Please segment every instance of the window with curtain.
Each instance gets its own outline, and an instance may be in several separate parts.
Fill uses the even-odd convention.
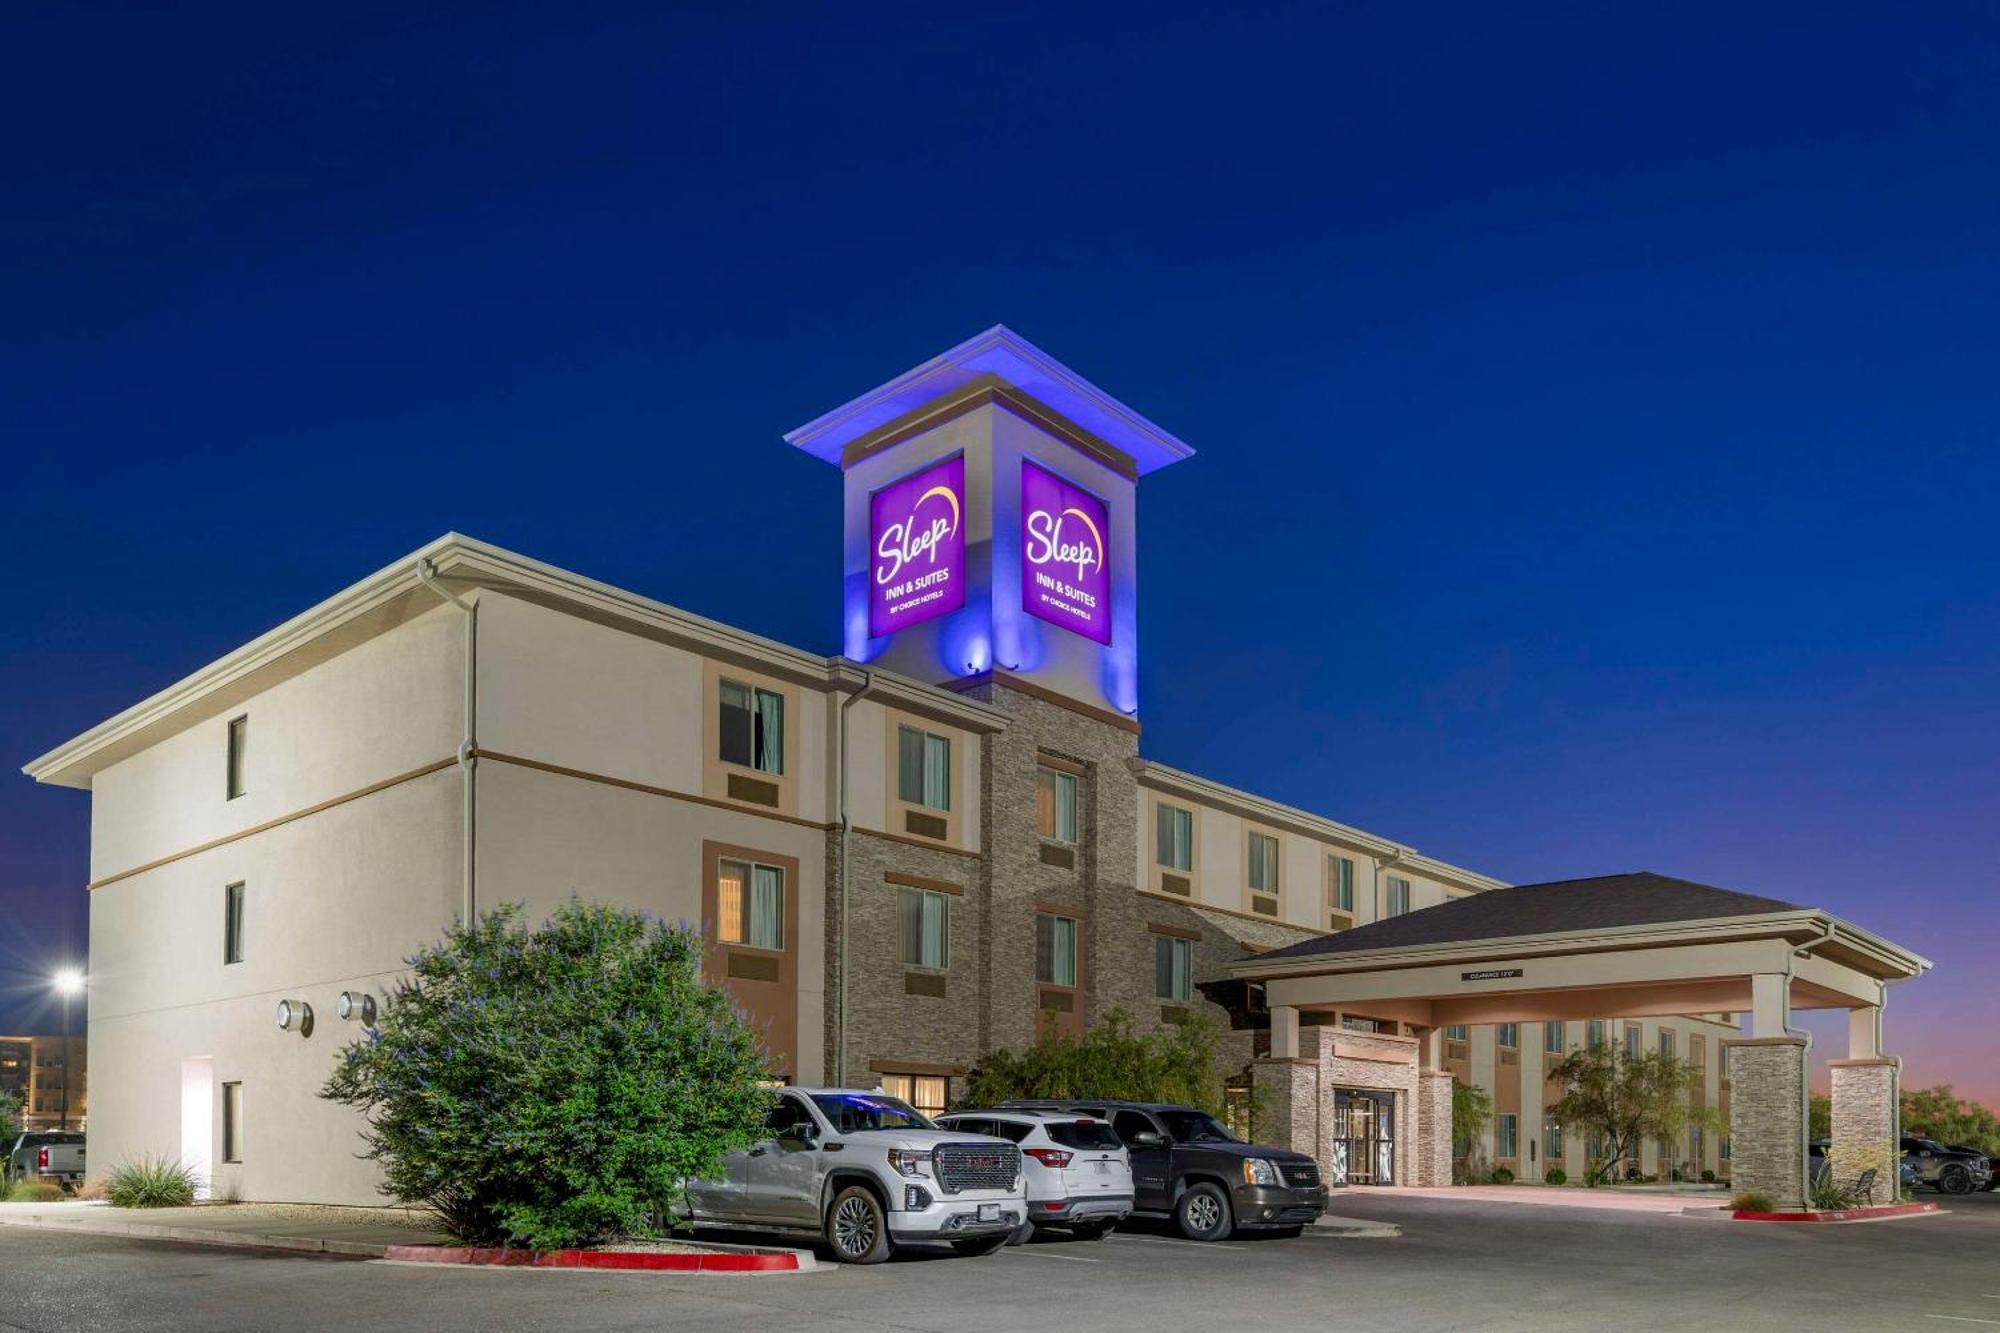
[[[1350,857],[1329,857],[1329,882],[1332,887],[1331,893],[1333,910],[1351,914],[1354,910],[1354,862]]]
[[[1560,1164],[1565,1152],[1562,1127],[1560,1121],[1553,1116],[1546,1116],[1543,1123],[1544,1156],[1552,1164]]]
[[[1038,913],[1036,919],[1036,975],[1038,983],[1072,988],[1077,985],[1077,955],[1078,923],[1076,919],[1052,913]]]
[[[1658,1035],[1658,1043],[1659,1051],[1663,1056],[1672,1057],[1676,1055],[1676,1036],[1672,1030],[1663,1028]]]
[[[1642,1050],[1642,1030],[1640,1024],[1627,1024],[1624,1028],[1624,1045],[1625,1053],[1628,1059],[1638,1059]]]
[[[898,887],[898,908],[899,960],[907,966],[946,971],[950,965],[950,918],[952,895],[932,890],[904,887]]]
[[[1279,891],[1279,842],[1277,838],[1252,831],[1248,835],[1248,884],[1253,892],[1276,895]]]
[[[1042,838],[1066,844],[1074,844],[1077,840],[1077,778],[1074,774],[1043,765],[1037,768],[1037,814],[1038,832]]]
[[[724,678],[719,681],[720,735],[719,759],[723,762],[774,775],[783,775],[784,725],[784,697],[777,692]]]
[[[775,950],[784,949],[784,875],[780,868],[725,858],[718,865],[717,934],[718,941]]]
[[[950,779],[951,743],[949,738],[904,725],[898,728],[898,796],[903,802],[941,811],[950,810]]]
[[[880,1076],[882,1091],[907,1103],[920,1113],[928,1117],[934,1117],[943,1113],[948,1103],[948,1078],[944,1076],[885,1073]]]
[[[1410,882],[1406,879],[1392,876],[1387,879],[1386,894],[1385,915],[1391,917],[1406,914],[1410,909]]]
[[[1445,1036],[1449,1041],[1465,1042],[1469,1040],[1469,1026],[1461,1024],[1450,1025],[1445,1028]]]
[[[1565,1050],[1565,1028],[1563,1023],[1558,1020],[1544,1023],[1544,1051],[1551,1053],[1562,1054]]]
[[[1497,1042],[1499,1046],[1509,1048],[1517,1048],[1519,1044],[1518,1024],[1513,1023],[1504,1023],[1497,1026]]]
[[[1193,814],[1191,810],[1162,802],[1156,806],[1156,860],[1159,865],[1168,869],[1184,872],[1191,871]]]
[[[1497,1143],[1496,1157],[1503,1159],[1512,1159],[1518,1156],[1518,1119],[1515,1113],[1500,1113],[1495,1116]]]
[[[1156,935],[1156,997],[1164,1000],[1186,1002],[1192,1001],[1192,941],[1172,936]]]

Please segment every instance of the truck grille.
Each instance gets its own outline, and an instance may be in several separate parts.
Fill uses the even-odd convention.
[[[1296,1189],[1304,1189],[1317,1188],[1320,1183],[1320,1174],[1317,1162],[1309,1160],[1301,1161],[1285,1161],[1280,1164],[1281,1174],[1287,1185]]]
[[[1020,1174],[1020,1150],[1012,1144],[944,1143],[935,1148],[933,1156],[937,1179],[941,1188],[947,1193],[981,1189],[1012,1190]]]

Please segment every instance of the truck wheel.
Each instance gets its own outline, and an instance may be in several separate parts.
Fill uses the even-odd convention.
[[[825,1238],[839,1263],[870,1264],[882,1262],[890,1256],[891,1248],[884,1209],[874,1193],[863,1186],[851,1185],[839,1191],[829,1206],[824,1227]]]
[[[964,1239],[951,1242],[953,1249],[960,1254],[973,1257],[989,1255],[997,1252],[1008,1244],[1012,1233],[1002,1233],[994,1235]]]
[[[1226,1239],[1234,1229],[1229,1198],[1220,1187],[1210,1183],[1199,1183],[1188,1188],[1176,1205],[1175,1218],[1183,1234],[1192,1240],[1208,1242]]]
[[[1972,1191],[1972,1178],[1970,1172],[1961,1164],[1954,1163],[1943,1167],[1938,1178],[1938,1187],[1943,1194],[1962,1195]]]

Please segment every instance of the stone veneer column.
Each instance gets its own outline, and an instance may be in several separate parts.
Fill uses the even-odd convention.
[[[1897,1203],[1900,1195],[1897,1160],[1899,1155],[1898,1122],[1900,1059],[1879,1056],[1829,1061],[1832,1097],[1832,1140],[1829,1158],[1834,1180],[1847,1185],[1871,1168],[1877,1172],[1867,1202],[1877,1204]]]
[[[1444,1187],[1452,1185],[1452,1106],[1454,1079],[1449,1071],[1438,1069],[1420,1070],[1415,1101],[1415,1136],[1412,1159],[1412,1184],[1418,1187]]]
[[[1805,1105],[1807,1043],[1805,1039],[1786,1036],[1750,1038],[1728,1042],[1732,1089],[1730,1128],[1732,1144],[1731,1183],[1738,1192],[1755,1191],[1768,1195],[1779,1210],[1795,1210],[1804,1207],[1806,1182]]]
[[[1319,1129],[1319,1067],[1315,1060],[1260,1058],[1252,1063],[1252,1082],[1256,1097],[1252,1138],[1256,1142],[1294,1150],[1321,1160]]]

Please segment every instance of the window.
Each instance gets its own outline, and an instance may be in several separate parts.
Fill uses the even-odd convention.
[[[898,797],[903,802],[941,811],[950,810],[950,777],[951,743],[949,738],[904,725],[898,727]]]
[[[779,1098],[767,1114],[765,1125],[767,1137],[774,1139],[797,1138],[805,1137],[801,1131],[815,1127],[815,1123],[803,1104],[797,1098],[786,1096]]]
[[[1333,910],[1351,914],[1354,910],[1354,862],[1350,857],[1329,857],[1329,876],[1331,904]]]
[[[1158,1135],[1161,1131],[1148,1116],[1140,1112],[1129,1110],[1119,1110],[1114,1116],[1113,1127],[1120,1139],[1129,1147],[1133,1146],[1137,1137],[1142,1134]]]
[[[1672,1030],[1663,1028],[1658,1035],[1659,1054],[1670,1058],[1676,1055],[1676,1043],[1675,1034]]]
[[[1726,1044],[1720,1044],[1718,1048],[1718,1077],[1726,1081],[1729,1077],[1729,1057],[1730,1047]]]
[[[881,1085],[884,1092],[903,1101],[927,1118],[942,1114],[948,1103],[949,1078],[945,1076],[912,1074],[884,1073],[881,1077]]]
[[[950,927],[951,895],[933,890],[903,887],[898,889],[899,958],[903,965],[945,971],[950,965]]]
[[[1518,1024],[1512,1023],[1504,1023],[1497,1026],[1497,1041],[1499,1046],[1509,1048],[1518,1048],[1519,1044]]]
[[[1192,845],[1193,811],[1161,802],[1156,807],[1156,859],[1159,866],[1188,873],[1192,868]]]
[[[1036,975],[1038,983],[1072,988],[1077,985],[1077,945],[1078,923],[1075,919],[1051,913],[1038,913],[1036,919]]]
[[[231,720],[227,725],[226,799],[234,799],[244,794],[245,790],[248,726],[248,717],[244,715]]]
[[[1037,771],[1037,826],[1042,839],[1073,845],[1077,840],[1077,778],[1075,774],[1041,765]]]
[[[238,1082],[226,1082],[221,1085],[222,1099],[222,1160],[226,1163],[238,1163],[242,1161],[243,1122],[242,1115],[242,1084]]]
[[[1386,916],[1393,917],[1407,913],[1410,909],[1410,882],[1406,879],[1391,876],[1387,882],[1387,898],[1385,912]]]
[[[1445,1028],[1445,1038],[1452,1041],[1464,1042],[1469,1040],[1469,1026],[1462,1024],[1450,1025]]]
[[[1726,1162],[1731,1160],[1732,1152],[1730,1135],[1724,1134],[1719,1136],[1718,1147],[1719,1160]]]
[[[1248,834],[1248,885],[1252,892],[1276,895],[1279,891],[1279,843],[1277,838],[1253,831]]]
[[[1156,996],[1160,999],[1179,1002],[1192,1001],[1192,940],[1159,934],[1155,938],[1156,946]]]
[[[1497,1144],[1496,1157],[1503,1159],[1512,1159],[1517,1157],[1517,1131],[1518,1117],[1513,1113],[1502,1113],[1495,1116],[1497,1136]]]
[[[1350,1015],[1342,1015],[1341,1025],[1344,1029],[1366,1033],[1388,1033],[1394,1035],[1394,1024],[1375,1019]]]
[[[719,681],[720,761],[773,775],[783,775],[784,729],[784,697],[777,692],[725,678]]]
[[[1624,1045],[1626,1057],[1630,1059],[1638,1059],[1642,1050],[1642,1032],[1640,1024],[1625,1024],[1624,1031]]]
[[[1543,1124],[1544,1157],[1550,1162],[1559,1164],[1565,1155],[1562,1126],[1559,1120],[1552,1116],[1545,1116]]]
[[[245,883],[238,882],[227,885],[225,889],[225,925],[224,958],[225,965],[243,962],[243,918]]]
[[[1689,1128],[1689,1138],[1690,1160],[1698,1172],[1704,1159],[1704,1139],[1703,1130],[1698,1124]]]
[[[761,949],[782,950],[785,946],[784,932],[785,902],[784,874],[780,868],[725,858],[718,863],[717,940]]]
[[[1606,1041],[1606,1024],[1604,1020],[1589,1020],[1587,1026],[1587,1046],[1591,1049],[1595,1049],[1604,1045]]]
[[[1705,1072],[1706,1064],[1706,1040],[1704,1036],[1699,1034],[1691,1034],[1689,1048],[1689,1064],[1697,1070]]]
[[[1545,1022],[1544,1047],[1545,1052],[1560,1054],[1565,1051],[1565,1025],[1559,1021]]]

